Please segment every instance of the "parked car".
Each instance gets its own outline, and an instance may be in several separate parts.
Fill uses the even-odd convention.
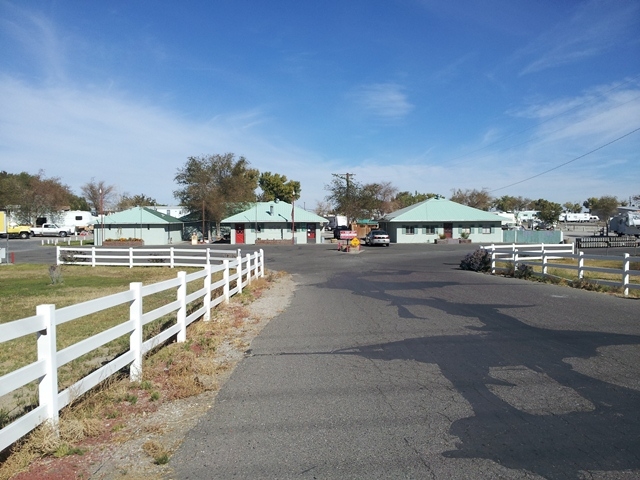
[[[351,229],[349,226],[342,225],[335,227],[333,230],[333,237],[336,239],[340,239],[340,232],[343,231],[350,231]]]
[[[390,240],[389,236],[385,230],[375,229],[377,230],[372,230],[366,235],[365,239],[365,243],[370,246],[377,245],[384,245],[388,247],[390,246]]]

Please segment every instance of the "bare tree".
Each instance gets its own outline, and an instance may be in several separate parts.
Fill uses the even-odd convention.
[[[113,202],[115,194],[115,186],[111,185],[107,185],[105,181],[101,180],[96,182],[94,178],[92,177],[91,181],[85,184],[80,188],[86,200],[98,214],[103,214],[105,210],[113,207]]]

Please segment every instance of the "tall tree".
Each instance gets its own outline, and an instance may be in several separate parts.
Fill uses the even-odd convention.
[[[539,212],[536,215],[541,221],[549,223],[553,223],[558,221],[559,216],[562,212],[562,206],[557,203],[548,201],[544,199],[539,199],[533,202],[533,208]]]
[[[438,196],[438,194],[432,193],[418,193],[416,190],[413,194],[407,191],[404,191],[397,193],[394,199],[394,210],[404,208],[426,200]]]
[[[55,177],[47,178],[41,169],[35,176],[24,172],[17,174],[12,174],[5,172],[0,172],[0,205],[6,209],[10,210],[15,218],[22,223],[34,223],[38,217],[53,216],[59,211],[68,207],[73,196],[69,187],[61,183],[60,179]]]
[[[492,204],[496,209],[505,212],[517,212],[529,209],[533,200],[520,196],[516,197],[507,195],[494,199]]]
[[[143,194],[141,194],[130,196],[125,193],[119,199],[115,206],[115,210],[120,211],[126,210],[138,206],[142,207],[145,206],[153,206],[157,205],[157,201],[154,199]]]
[[[86,199],[83,197],[73,194],[70,199],[69,204],[70,209],[73,210],[88,211],[91,209]]]
[[[250,163],[242,156],[236,160],[234,154],[228,153],[223,155],[217,154],[201,157],[189,157],[184,166],[178,169],[175,179],[180,188],[174,191],[174,195],[179,201],[193,212],[202,211],[203,233],[205,233],[205,222],[212,219],[218,228],[220,220],[241,208],[247,203],[255,201],[255,191],[258,185],[259,171],[250,167]]]
[[[262,201],[271,201],[278,199],[290,203],[300,197],[301,191],[300,181],[288,180],[285,175],[277,174],[273,174],[270,172],[262,172],[257,183],[262,190],[262,194],[258,197]]]
[[[582,207],[583,206],[578,203],[569,202],[565,202],[562,206],[564,210],[565,211],[569,213],[579,213],[582,211]]]
[[[353,174],[348,173],[343,175],[338,174],[334,174],[330,184],[324,186],[329,193],[325,198],[332,206],[334,211],[339,214],[346,215],[349,223],[361,216],[360,197],[361,185],[353,179]]]
[[[620,203],[616,196],[603,196],[601,197],[592,197],[586,200],[583,204],[589,211],[591,213],[600,217],[600,219],[606,222],[609,218],[615,214]]]
[[[488,211],[493,203],[493,199],[486,189],[479,190],[475,189],[472,190],[468,189],[464,190],[458,189],[452,189],[453,194],[450,199],[451,201],[482,210]]]
[[[113,207],[115,192],[115,186],[106,184],[104,180],[97,181],[92,177],[90,181],[82,186],[81,190],[85,198],[97,214],[101,214]]]
[[[383,182],[379,183],[372,183],[364,185],[359,189],[359,202],[360,212],[359,216],[363,218],[374,219],[379,218],[395,209],[394,199],[397,193],[397,188],[393,186],[390,182]]]

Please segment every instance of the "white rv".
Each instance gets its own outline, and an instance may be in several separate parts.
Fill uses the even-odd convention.
[[[640,238],[640,211],[620,211],[620,213],[610,219],[609,224],[609,231],[618,234],[619,236],[626,235],[633,235]]]

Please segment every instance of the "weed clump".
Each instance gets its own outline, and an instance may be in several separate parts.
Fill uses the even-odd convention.
[[[488,272],[491,268],[491,255],[485,249],[479,249],[475,251],[466,255],[460,263],[460,268],[463,270],[467,270],[479,272]]]

